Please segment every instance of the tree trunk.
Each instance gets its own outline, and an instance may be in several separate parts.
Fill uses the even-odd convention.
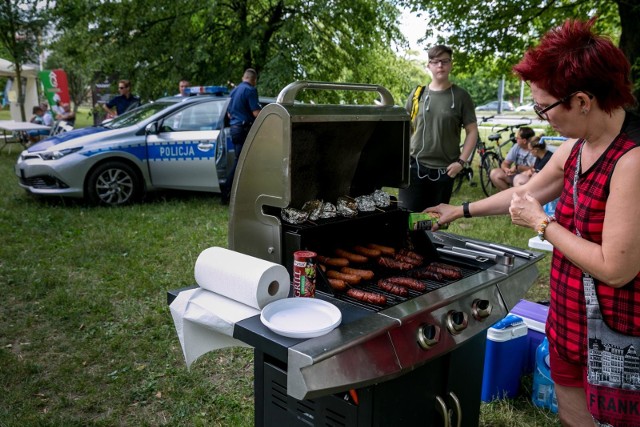
[[[635,86],[634,93],[636,100],[640,100],[640,6],[635,0],[617,0],[621,26],[620,47],[629,60],[632,66],[631,78]]]

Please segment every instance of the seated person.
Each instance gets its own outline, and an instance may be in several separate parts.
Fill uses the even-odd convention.
[[[45,102],[39,104],[43,111],[43,119],[44,125],[52,127],[54,123],[54,117],[52,113],[49,108],[49,105]]]
[[[44,125],[44,113],[43,109],[39,106],[34,106],[32,111],[33,115],[30,120],[30,122],[35,124]],[[33,143],[41,140],[43,136],[47,136],[49,134],[49,130],[44,129],[42,130],[33,130],[27,131],[27,135],[29,140],[29,142]]]
[[[66,122],[71,126],[75,126],[75,113],[72,111],[69,103],[63,103],[62,105],[62,109],[63,109],[62,113],[56,115],[56,120],[62,120]]]
[[[494,186],[501,191],[506,189],[513,185],[513,179],[518,174],[532,169],[536,158],[530,153],[528,145],[529,140],[536,134],[530,127],[520,127],[516,135],[516,143],[509,151],[505,159],[502,163],[500,168],[496,168],[490,171],[490,178]]]
[[[553,153],[546,149],[546,144],[538,135],[529,141],[529,148],[531,153],[535,158],[533,169],[523,172],[514,177],[513,183],[514,187],[517,186],[524,185],[529,179],[543,168],[549,160]]]

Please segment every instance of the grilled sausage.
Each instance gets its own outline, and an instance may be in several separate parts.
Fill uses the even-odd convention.
[[[348,288],[347,284],[344,280],[328,278],[327,280],[331,288],[337,291],[344,291]]]
[[[408,277],[390,277],[385,279],[389,283],[401,286],[420,292],[426,291],[426,285],[422,282],[414,278]]]
[[[335,252],[339,257],[346,258],[348,261],[356,263],[364,263],[368,262],[369,259],[365,256],[358,254],[357,254],[341,249],[337,248],[339,249],[335,249]]]
[[[380,256],[381,256],[382,252],[380,250],[376,249],[369,248],[362,246],[353,246],[353,251],[361,255],[372,258],[376,258]]]
[[[346,294],[351,297],[358,300],[368,303],[376,305],[384,305],[388,302],[385,296],[377,293],[364,291],[359,289],[354,289],[352,288],[347,290]]]
[[[401,248],[398,253],[404,256],[410,257],[421,263],[424,261],[424,257],[421,255],[413,251],[409,250],[405,248]]]
[[[415,267],[422,265],[422,261],[418,260],[417,259],[410,256],[404,255],[400,253],[396,253],[393,257],[393,259],[410,264]]]
[[[404,297],[408,295],[408,291],[405,287],[395,284],[391,282],[386,279],[380,279],[378,282],[378,287],[383,290],[396,295]]]
[[[357,285],[361,282],[361,277],[353,274],[347,274],[333,270],[328,270],[326,273],[327,278],[343,280],[350,285]]]
[[[318,255],[317,258],[319,263],[330,266],[341,267],[345,267],[349,265],[349,260],[345,258],[334,258]]]
[[[420,279],[427,279],[442,282],[444,279],[443,275],[437,272],[434,272],[427,269],[422,269],[414,271],[410,274],[415,278]]]
[[[367,246],[372,249],[379,250],[382,254],[387,255],[391,255],[395,254],[395,250],[393,247],[385,246],[371,243],[367,245]]]
[[[363,279],[366,280],[370,280],[374,278],[374,272],[370,270],[358,269],[346,267],[340,268],[340,272],[347,274],[350,274],[359,276]]]
[[[426,267],[426,270],[429,271],[440,274],[445,278],[451,280],[460,280],[463,276],[461,270],[457,268],[452,266],[448,266],[440,264],[436,265],[438,263],[433,263]]]
[[[400,261],[399,261],[389,257],[379,257],[378,260],[378,264],[384,267],[399,270],[409,270],[415,267],[413,266],[415,265]]]

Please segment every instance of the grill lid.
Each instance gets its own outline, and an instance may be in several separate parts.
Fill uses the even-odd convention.
[[[355,197],[371,193],[383,187],[406,187],[409,177],[409,141],[410,137],[409,116],[405,109],[394,105],[393,97],[384,87],[373,85],[300,81],[292,83],[282,90],[275,103],[266,106],[255,121],[247,138],[240,156],[231,194],[229,232],[229,247],[234,250],[274,262],[282,263],[281,242],[281,219],[269,208],[301,207],[306,201],[319,200],[335,203],[340,196]],[[347,90],[377,92],[382,100],[378,105],[335,105],[294,103],[296,96],[301,90]]]

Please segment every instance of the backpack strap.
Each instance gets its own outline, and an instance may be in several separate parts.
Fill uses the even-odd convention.
[[[421,85],[418,85],[415,90],[412,99],[412,105],[411,107],[410,118],[412,122],[417,115],[417,114],[419,106],[419,102],[424,91],[425,86]]]

